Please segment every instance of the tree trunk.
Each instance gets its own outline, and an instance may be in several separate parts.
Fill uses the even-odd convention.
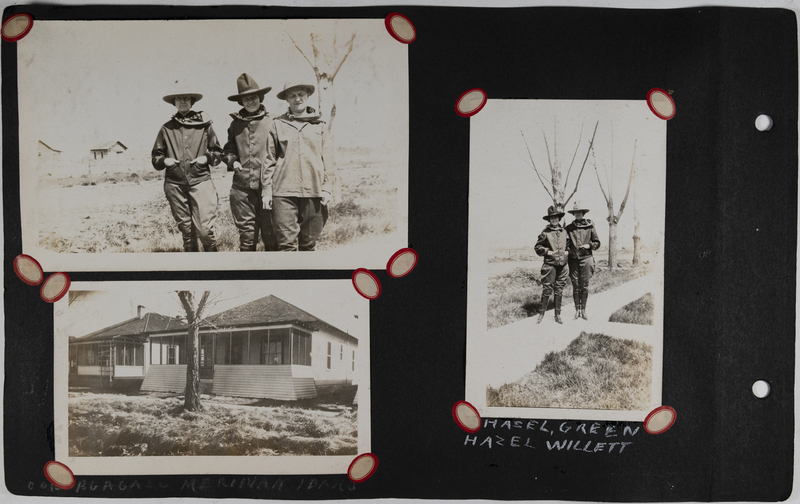
[[[617,265],[617,223],[613,218],[609,222],[609,232],[608,255],[609,269],[614,270]]]
[[[199,391],[200,386],[199,373],[199,326],[210,291],[205,291],[196,306],[194,293],[187,291],[178,291],[178,296],[186,314],[188,327],[187,336],[187,367],[184,409],[188,411],[195,411],[202,410]]]
[[[199,329],[196,324],[192,324],[189,328],[187,342],[187,376],[185,392],[185,401],[184,408],[189,411],[194,411],[201,410],[200,395],[199,387],[200,383],[199,372]]]

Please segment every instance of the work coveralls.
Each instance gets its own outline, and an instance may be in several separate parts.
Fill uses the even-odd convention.
[[[321,204],[322,193],[331,194],[336,171],[332,145],[328,138],[327,125],[312,108],[308,106],[305,117],[295,117],[288,111],[273,121],[269,136],[266,163],[262,177],[262,198],[272,200],[272,218],[279,251],[313,251],[327,219],[327,207]]]
[[[205,251],[217,251],[215,225],[217,214],[218,196],[211,178],[210,167],[220,162],[221,150],[217,137],[211,125],[212,122],[204,112],[189,111],[184,117],[179,112],[161,127],[152,150],[151,162],[156,170],[166,170],[164,188],[172,213],[183,236],[184,251],[198,251],[197,238],[202,243]],[[175,165],[167,168],[163,160],[169,157],[180,161]],[[204,164],[190,162],[201,156],[206,156],[208,162]]]
[[[568,276],[567,261],[568,236],[566,230],[561,226],[553,227],[548,225],[538,237],[534,249],[538,256],[545,256],[541,271],[542,294],[541,299],[541,314],[546,311],[551,294],[554,294],[554,301],[556,314],[560,314],[561,308],[562,291],[567,281]],[[548,256],[546,251],[552,251],[554,255]]]
[[[268,138],[273,121],[262,105],[255,113],[249,114],[244,108],[238,113],[230,114],[233,120],[228,130],[228,138],[223,151],[223,159],[229,170],[234,172],[230,195],[230,205],[234,222],[239,232],[240,251],[254,251],[260,235],[266,251],[274,251],[278,249],[272,222],[271,211],[263,208],[262,199],[262,172],[266,161]],[[238,172],[233,166],[236,160],[243,166]]]
[[[588,219],[575,220],[566,227],[569,238],[569,274],[573,289],[573,300],[577,310],[585,309],[588,296],[588,290],[589,282],[594,272],[595,263],[592,251],[598,249],[601,244],[592,221]],[[582,247],[587,244],[591,245],[589,249]]]

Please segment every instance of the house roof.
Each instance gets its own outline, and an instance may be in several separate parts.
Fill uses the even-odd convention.
[[[356,338],[315,316],[273,295],[270,295],[208,317],[205,321],[208,326],[215,326],[219,328],[261,325],[270,325],[286,323],[296,323],[300,325],[307,325],[316,330],[324,328],[344,338],[357,342]]]
[[[52,151],[57,152],[63,152],[60,150],[56,149],[52,147],[46,143],[40,140],[38,142],[40,143]]]
[[[99,146],[91,148],[90,150],[108,150],[118,143],[124,148],[127,150],[128,149],[122,142],[116,141],[110,141],[102,143]]]
[[[133,318],[78,338],[75,342],[97,341],[117,338],[123,336],[129,336],[143,339],[147,334],[169,330],[178,330],[186,327],[186,323],[175,318],[161,315],[156,313],[147,313],[141,318]]]

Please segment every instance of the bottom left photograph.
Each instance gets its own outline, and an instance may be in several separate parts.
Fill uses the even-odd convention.
[[[369,302],[355,291],[350,280],[294,280],[290,281],[118,282],[73,283],[68,295],[56,303],[54,314],[55,381],[54,387],[56,459],[70,467],[75,474],[228,474],[344,474],[355,456],[370,451],[369,350]]]

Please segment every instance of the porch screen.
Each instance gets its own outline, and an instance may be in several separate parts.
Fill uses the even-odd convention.
[[[269,331],[268,363],[272,365],[290,364],[290,348],[291,344],[290,335],[290,329],[286,328],[287,329],[275,329]]]
[[[311,366],[311,335],[303,331],[294,328],[292,329],[293,347],[292,364],[302,365]]]
[[[231,341],[230,333],[219,333],[216,338],[215,361],[216,364],[231,364],[231,356],[230,347]]]

